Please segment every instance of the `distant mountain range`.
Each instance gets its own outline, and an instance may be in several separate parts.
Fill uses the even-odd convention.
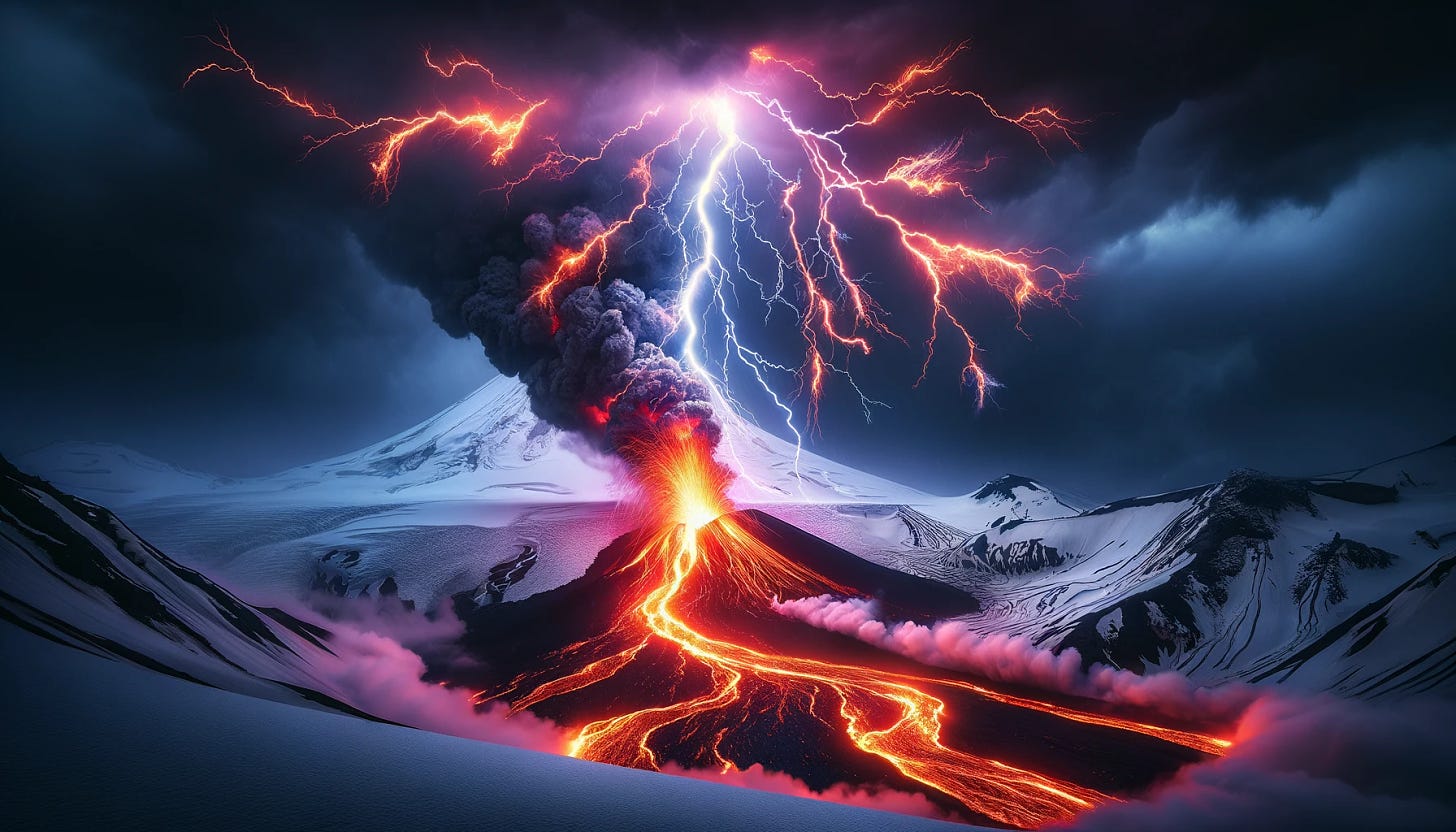
[[[1447,577],[1456,562],[1456,440],[1354,471],[1305,480],[1241,471],[1218,483],[1086,508],[1027,477],[1007,475],[956,497],[936,497],[826,460],[749,426],[731,431],[722,456],[742,473],[731,495],[867,560],[975,594],[982,608],[963,619],[979,632],[1027,635],[1046,648],[1076,647],[1085,659],[1134,669],[1175,668],[1207,684],[1230,680],[1277,682],[1373,698],[1451,686],[1456,674],[1456,599]],[[27,455],[18,463],[65,491],[106,506],[175,560],[244,589],[301,593],[311,588],[348,596],[389,592],[426,609],[465,591],[484,603],[517,601],[583,576],[601,549],[631,528],[632,518],[615,508],[620,471],[611,462],[533,417],[519,382],[499,377],[433,418],[362,450],[258,479],[226,479],[181,469],[114,445],[66,443]]]

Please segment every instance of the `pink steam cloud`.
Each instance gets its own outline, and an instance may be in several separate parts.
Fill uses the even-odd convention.
[[[407,608],[395,598],[340,598],[317,593],[305,599],[274,600],[274,605],[287,610],[289,614],[327,630],[327,652],[309,664],[309,671],[321,688],[352,707],[377,718],[436,733],[556,754],[564,754],[570,739],[564,727],[528,712],[512,713],[506,705],[497,703],[478,708],[470,691],[424,680],[429,665],[459,666],[474,661],[459,649],[457,640],[465,625],[446,607],[429,616]]]
[[[1380,830],[1448,830],[1456,827],[1456,736],[1456,703],[1436,698],[1414,698],[1390,705],[1319,696],[1266,692],[1246,710],[1238,724],[1234,746],[1226,756],[1186,767],[1141,798],[1102,806],[1057,829],[1079,832],[1134,832],[1171,829],[1193,832],[1317,829],[1326,832]]]
[[[950,815],[922,794],[901,791],[882,786],[855,786],[839,782],[817,792],[802,781],[787,774],[766,770],[761,764],[755,763],[744,769],[731,769],[725,772],[715,769],[689,769],[670,763],[660,768],[663,773],[729,785],[737,787],[902,814],[938,819],[948,819]]]
[[[828,631],[839,633],[928,665],[971,673],[991,680],[1020,684],[1118,705],[1149,709],[1175,718],[1214,722],[1231,722],[1258,697],[1254,688],[1236,683],[1212,688],[1199,686],[1180,673],[1167,671],[1146,675],[1095,663],[1084,671],[1082,657],[1074,648],[1057,652],[1037,646],[1028,637],[999,634],[981,635],[956,620],[923,625],[912,622],[882,622],[878,617],[878,606],[871,600],[820,596],[772,603],[773,609],[782,615]]]

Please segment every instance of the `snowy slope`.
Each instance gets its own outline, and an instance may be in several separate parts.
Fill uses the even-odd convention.
[[[134,663],[178,678],[276,700],[299,704],[309,702],[352,712],[332,687],[321,682],[317,671],[338,659],[327,647],[328,632],[279,610],[249,605],[203,575],[177,563],[144,541],[104,508],[61,492],[43,481],[20,472],[0,460],[0,617],[31,631],[93,654]]]
[[[1109,504],[1072,517],[1004,523],[946,547],[880,553],[881,562],[973,590],[982,601],[982,611],[967,620],[978,630],[1026,635],[1049,647],[1076,647],[1085,658],[1136,669],[1175,668],[1203,681],[1266,679],[1374,696],[1450,684],[1456,674],[1456,605],[1440,603],[1451,590],[1442,581],[1456,547],[1456,445],[1449,442],[1378,465],[1333,477],[1297,480],[1243,471],[1216,485]]]

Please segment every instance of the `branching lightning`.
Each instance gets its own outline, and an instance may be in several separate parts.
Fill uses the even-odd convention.
[[[184,87],[207,73],[232,73],[244,75],[254,84],[269,92],[281,102],[331,126],[334,132],[320,136],[306,135],[306,155],[329,143],[350,136],[379,133],[384,136],[371,144],[370,167],[373,173],[373,186],[387,199],[398,177],[402,150],[411,141],[433,130],[473,135],[477,142],[491,142],[489,160],[492,165],[501,165],[514,147],[531,114],[546,103],[545,99],[530,101],[511,88],[500,84],[491,70],[480,63],[461,56],[449,61],[436,62],[427,49],[424,54],[424,64],[443,78],[452,79],[463,69],[475,70],[485,76],[493,92],[502,93],[514,100],[512,105],[458,113],[442,108],[409,116],[385,115],[362,121],[353,121],[342,116],[332,105],[314,102],[302,94],[263,79],[253,64],[234,45],[227,28],[219,26],[217,35],[205,39],[228,56],[225,63],[211,62],[191,70],[184,82]]]
[[[1054,139],[1077,147],[1076,132],[1084,122],[1042,105],[1015,116],[1001,112],[982,93],[953,86],[941,78],[968,46],[962,42],[903,69],[896,77],[853,92],[832,89],[801,61],[777,56],[766,47],[752,49],[743,81],[723,84],[683,105],[657,104],[588,150],[570,152],[552,135],[539,136],[545,150],[539,157],[512,166],[510,159],[534,114],[550,104],[502,83],[488,66],[462,55],[443,61],[426,51],[423,64],[442,79],[455,79],[467,71],[482,78],[499,103],[464,112],[446,109],[354,121],[284,85],[265,80],[223,29],[209,40],[227,59],[193,69],[186,82],[212,72],[240,74],[284,104],[330,126],[332,132],[307,138],[309,153],[347,136],[378,134],[370,146],[373,186],[387,198],[398,178],[404,147],[427,132],[464,133],[486,148],[489,165],[504,169],[496,189],[508,194],[533,179],[562,180],[603,159],[626,138],[655,131],[663,138],[633,161],[623,187],[638,196],[632,206],[577,249],[560,253],[533,299],[546,308],[585,277],[602,281],[614,246],[630,244],[628,232],[643,211],[655,211],[681,238],[683,266],[677,315],[684,334],[682,356],[715,390],[715,398],[741,417],[754,418],[729,392],[729,364],[739,364],[780,415],[798,445],[815,426],[830,378],[844,379],[868,418],[881,403],[865,393],[848,367],[854,357],[871,355],[877,340],[907,341],[895,330],[851,263],[846,218],[876,220],[896,241],[911,275],[924,282],[928,304],[920,382],[927,377],[945,326],[962,345],[961,378],[981,407],[997,383],[980,359],[979,343],[951,301],[959,281],[979,280],[1005,297],[1018,317],[1027,304],[1060,301],[1079,270],[1053,266],[1048,249],[1001,249],[934,233],[888,205],[910,199],[960,198],[977,211],[985,211],[967,180],[991,166],[992,157],[965,161],[962,137],[926,151],[900,156],[877,176],[857,173],[843,141],[851,132],[886,127],[896,114],[929,97],[968,99],[990,117],[1025,131],[1044,152]],[[798,362],[775,359],[744,341],[733,311],[740,306],[739,284],[755,292],[767,320],[778,309],[792,315],[804,349]],[[843,107],[845,119],[819,128],[799,124],[786,101],[807,94],[809,102]],[[759,247],[778,265],[774,282],[758,281],[743,264],[745,244]],[[709,362],[703,350],[709,337],[721,339],[721,362]],[[673,176],[660,180],[664,151],[678,157]],[[762,136],[743,135],[741,117],[749,114]],[[722,323],[715,336],[705,324],[711,311]],[[767,190],[751,196],[746,167],[756,172],[750,181]]]
[[[880,403],[865,393],[850,371],[888,339],[909,347],[854,265],[855,243],[846,228],[872,227],[892,241],[910,276],[899,282],[922,285],[926,297],[921,381],[931,369],[943,327],[952,330],[964,359],[959,376],[981,405],[996,382],[981,363],[978,341],[952,301],[959,285],[976,280],[1003,296],[1017,316],[1031,303],[1058,303],[1079,271],[1057,268],[1052,250],[998,248],[928,228],[900,206],[948,199],[982,213],[969,181],[994,161],[966,159],[963,136],[922,152],[907,152],[871,175],[852,163],[852,136],[892,126],[898,114],[927,99],[962,101],[1027,135],[1045,154],[1057,140],[1075,147],[1080,122],[1047,105],[1014,115],[999,111],[982,93],[953,86],[944,76],[967,45],[961,42],[856,92],[835,89],[805,63],[755,47],[743,76],[685,100],[647,107],[609,136],[581,150],[569,150],[557,135],[535,134],[537,156],[516,152],[550,102],[505,86],[487,66],[462,55],[443,61],[426,52],[424,65],[441,79],[483,78],[493,103],[461,111],[445,108],[357,121],[261,75],[222,29],[210,41],[225,57],[193,70],[186,82],[217,72],[243,76],[273,99],[324,124],[330,132],[308,139],[309,153],[346,137],[370,136],[371,183],[387,199],[400,173],[404,149],[423,134],[465,135],[482,146],[505,199],[532,181],[561,181],[609,161],[625,162],[624,208],[545,261],[524,302],[549,314],[553,336],[563,324],[556,310],[572,289],[609,280],[614,256],[639,242],[644,217],[671,236],[678,269],[672,340],[684,366],[709,386],[716,411],[754,418],[731,394],[730,376],[756,384],[798,443],[816,427],[827,384],[841,378],[856,395],[867,419]],[[668,726],[705,726],[705,753],[726,771],[739,765],[723,741],[752,712],[799,703],[814,719],[843,732],[854,747],[887,763],[908,779],[1001,823],[1029,827],[1066,817],[1111,798],[1090,789],[944,745],[941,732],[946,702],[933,692],[952,691],[1217,754],[1228,747],[1226,740],[1004,694],[960,681],[776,653],[736,642],[710,619],[705,603],[726,602],[750,614],[763,614],[772,597],[852,592],[765,543],[752,526],[729,512],[726,472],[690,421],[678,421],[619,449],[659,511],[618,573],[630,574],[632,589],[607,632],[554,653],[552,665],[481,698],[506,698],[517,711],[586,689],[643,660],[648,645],[667,645],[710,677],[709,689],[579,726],[571,754],[625,765],[658,768],[657,739]],[[788,361],[751,342],[735,314],[761,303],[763,325],[786,317],[803,353]],[[607,400],[580,403],[591,423],[603,426],[624,388]],[[839,112],[825,124],[794,113],[801,102],[806,110]]]

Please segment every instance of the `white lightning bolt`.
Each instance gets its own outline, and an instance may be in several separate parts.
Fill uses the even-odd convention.
[[[711,158],[698,183],[683,221],[674,228],[684,243],[684,262],[693,263],[683,279],[678,301],[678,316],[686,334],[682,358],[687,367],[705,381],[712,393],[714,407],[728,418],[741,419],[749,412],[730,397],[704,362],[697,348],[704,335],[699,322],[707,312],[696,307],[706,283],[711,289],[711,301],[724,317],[725,354],[722,380],[726,383],[728,355],[737,358],[748,370],[784,417],[784,424],[794,438],[794,474],[800,497],[804,497],[799,467],[803,438],[793,421],[793,410],[782,400],[763,376],[764,368],[793,373],[790,368],[769,361],[759,352],[743,344],[723,293],[725,284],[730,282],[729,273],[719,253],[719,234],[710,211],[711,206],[721,204],[732,230],[735,215],[728,206],[729,190],[724,173],[728,162],[740,148],[748,148],[757,158],[762,159],[755,149],[744,143],[737,133],[731,104],[724,98],[716,97],[710,101],[717,141]],[[749,474],[730,436],[725,436],[725,443],[741,477],[760,490],[772,493]],[[700,247],[696,258],[687,257],[687,238],[682,229],[689,214],[695,218]],[[666,201],[670,203],[694,154],[690,150]],[[735,230],[729,233],[736,253],[738,244]],[[719,190],[724,195],[721,203],[713,197]]]

